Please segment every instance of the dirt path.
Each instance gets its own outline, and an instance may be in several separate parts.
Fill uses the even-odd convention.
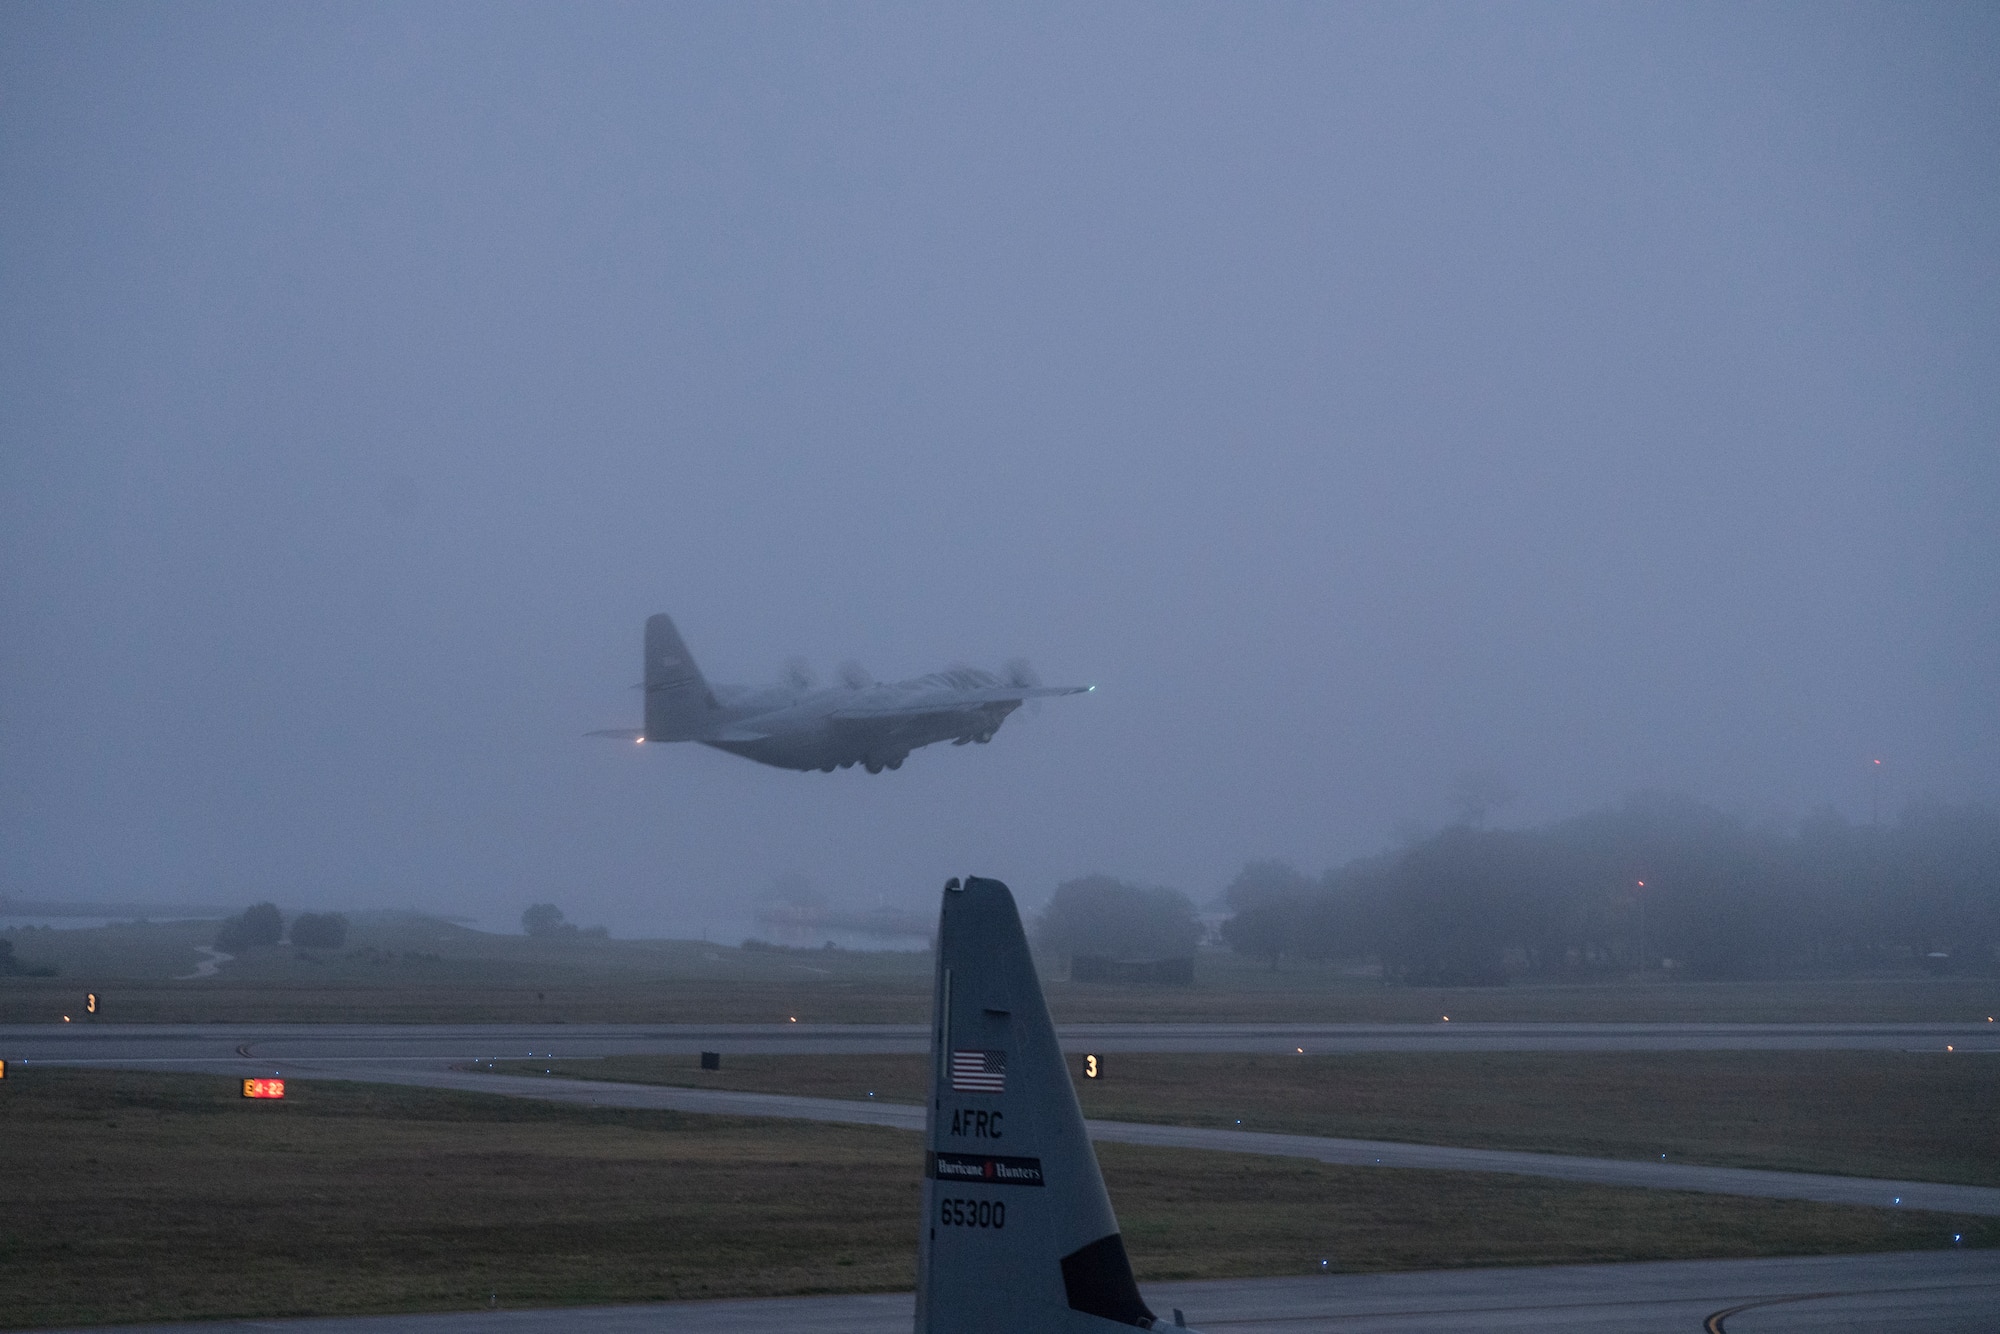
[[[235,956],[220,951],[212,946],[199,946],[195,948],[210,957],[201,961],[192,973],[177,976],[174,980],[188,980],[214,976],[222,963],[229,961]]]

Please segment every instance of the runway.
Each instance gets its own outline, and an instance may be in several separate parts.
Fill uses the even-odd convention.
[[[1525,1330],[1605,1334],[1767,1334],[1807,1330],[1835,1334],[1992,1334],[2000,1307],[2000,1250],[1449,1271],[1380,1275],[1330,1275],[1144,1284],[1144,1296],[1168,1328],[1178,1307],[1192,1328],[1214,1334],[1515,1334]],[[118,1327],[126,1334],[173,1334],[177,1331],[256,1330],[287,1334],[643,1334],[670,1330],[686,1334],[907,1334],[913,1320],[912,1297],[908,1293],[353,1318],[295,1319]]]
[[[715,1025],[496,1024],[492,1025],[255,1025],[241,1024],[157,1025],[74,1023],[0,1026],[0,1058],[33,1062],[164,1067],[248,1056],[259,1061],[457,1062],[538,1055],[577,1057],[640,1054],[834,1054],[922,1053],[930,1037],[924,1025],[803,1024]],[[1057,1026],[1065,1050],[1107,1053],[1304,1052],[1323,1055],[1380,1052],[1551,1052],[1889,1050],[2000,1053],[2000,1024],[1735,1024],[1451,1023],[1421,1024],[1074,1024]]]

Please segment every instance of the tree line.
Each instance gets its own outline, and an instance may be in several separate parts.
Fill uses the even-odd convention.
[[[287,925],[282,913],[275,905],[267,901],[252,906],[221,922],[214,940],[215,948],[229,954],[239,954],[256,947],[276,945],[287,936]],[[348,919],[340,913],[300,913],[289,923],[289,937],[292,944],[302,948],[338,949],[345,945],[348,932]]]
[[[1060,957],[1097,956],[1126,960],[1156,960],[1193,955],[1203,933],[1195,907],[1184,893],[1167,887],[1136,885],[1099,873],[1061,883],[1032,926],[1034,945],[1047,954]]]
[[[1919,966],[1939,971],[2000,973],[2000,815],[1983,807],[1920,802],[1890,825],[1857,825],[1826,809],[1788,829],[1748,824],[1689,797],[1643,793],[1622,804],[1532,830],[1499,830],[1463,823],[1389,853],[1350,862],[1313,879],[1276,860],[1248,863],[1224,892],[1231,914],[1221,931],[1232,950],[1265,961],[1373,961],[1388,981],[1436,985],[1494,985],[1514,976],[1554,979],[1655,972],[1713,979]]]

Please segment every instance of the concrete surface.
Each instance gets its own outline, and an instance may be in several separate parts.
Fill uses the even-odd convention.
[[[1169,1326],[1178,1306],[1192,1327],[1210,1334],[1317,1334],[1516,1334],[1527,1330],[1607,1334],[1697,1334],[1711,1323],[1724,1334],[1761,1334],[1810,1329],[1828,1334],[1990,1334],[2000,1326],[2000,1251],[1947,1251],[1873,1255],[1446,1271],[1384,1275],[1321,1275],[1143,1285],[1147,1301]],[[304,1320],[296,1319],[118,1327],[127,1334],[256,1330],[284,1334],[631,1334],[673,1330],[685,1334],[907,1334],[914,1315],[908,1293]]]
[[[267,1024],[140,1025],[80,1023],[0,1025],[0,1057],[31,1062],[171,1065],[245,1056],[258,1060],[461,1061],[543,1055],[691,1054],[698,1052],[798,1054],[923,1053],[929,1030],[923,1025],[776,1024],[772,1025],[552,1024],[437,1025]],[[1075,1024],[1058,1026],[1066,1050],[1102,1052],[1290,1052],[1302,1047],[1309,1055],[1378,1052],[1834,1050],[2000,1051],[2000,1024],[1485,1024],[1440,1022],[1428,1024]]]

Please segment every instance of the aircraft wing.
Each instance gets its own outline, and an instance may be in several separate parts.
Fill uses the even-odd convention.
[[[828,715],[828,722],[850,733],[891,736],[908,735],[911,729],[923,730],[923,725],[933,722],[943,725],[959,725],[967,715],[963,709],[944,709],[914,706],[865,710],[844,710]]]
[[[1010,686],[977,691],[967,692],[971,696],[986,700],[1023,699],[1037,697],[1060,696],[1094,692],[1095,685],[1067,687],[1045,687],[1041,686],[1021,687]]]
[[[1094,686],[1072,687],[1001,687],[951,692],[947,703],[933,696],[909,703],[868,708],[847,708],[835,710],[828,717],[855,720],[901,717],[918,717],[947,714],[980,704],[1024,700],[1037,697],[1070,695],[1094,691]]]
[[[697,739],[733,742],[749,742],[767,739],[772,733],[736,726],[710,736],[704,736]],[[638,729],[601,729],[588,732],[586,736],[633,741],[644,741],[645,733]]]

